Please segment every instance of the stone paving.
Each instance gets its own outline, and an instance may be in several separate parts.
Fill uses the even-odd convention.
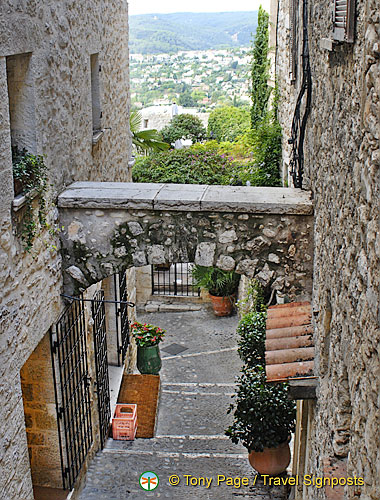
[[[133,442],[114,441],[109,439],[104,450],[98,453],[91,464],[87,473],[85,486],[79,500],[114,500],[156,498],[179,500],[228,500],[232,499],[269,500],[285,500],[287,496],[283,488],[264,486],[260,478],[256,477],[248,462],[245,448],[233,444],[224,435],[224,430],[232,420],[227,412],[234,389],[234,379],[239,374],[240,362],[236,349],[236,335],[237,317],[217,318],[208,310],[194,312],[172,313],[144,313],[139,319],[165,328],[167,333],[162,349],[176,343],[187,349],[175,356],[162,350],[163,366],[161,373],[161,390],[156,437],[152,439],[138,439]],[[143,491],[139,486],[139,476],[146,471],[153,471],[159,475],[159,486],[153,492]],[[249,486],[234,487],[225,483],[217,484],[218,475],[237,478],[249,478]],[[186,485],[185,475],[190,475],[194,478],[213,478],[210,487]],[[180,478],[180,485],[174,486],[169,485],[169,476],[175,474]]]

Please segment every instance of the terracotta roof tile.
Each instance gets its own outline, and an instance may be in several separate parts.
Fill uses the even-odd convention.
[[[285,304],[268,307],[266,327],[266,372],[268,381],[276,381],[285,380],[291,378],[313,376],[314,362],[314,348],[311,321],[311,306],[309,302],[299,302],[295,303]]]

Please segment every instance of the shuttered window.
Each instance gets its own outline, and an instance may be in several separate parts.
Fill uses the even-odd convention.
[[[333,36],[336,41],[354,42],[355,15],[355,0],[334,0],[334,31]]]

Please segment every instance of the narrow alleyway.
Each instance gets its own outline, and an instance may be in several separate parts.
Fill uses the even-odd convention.
[[[161,390],[156,437],[152,439],[138,439],[133,442],[114,441],[109,439],[104,450],[98,453],[89,468],[85,487],[80,496],[80,500],[114,500],[156,498],[201,500],[206,499],[225,500],[230,499],[283,500],[287,497],[281,488],[263,486],[259,479],[253,487],[255,475],[248,462],[245,448],[234,445],[223,435],[232,418],[226,412],[231,401],[231,395],[234,391],[234,379],[239,374],[240,364],[236,346],[236,335],[237,317],[217,318],[209,311],[203,310],[194,312],[170,313],[146,313],[138,319],[157,325],[167,330],[165,342],[161,344],[163,363],[161,374]],[[159,478],[159,485],[153,492],[143,491],[139,485],[139,476],[146,471],[155,472]],[[217,483],[218,475],[240,478],[249,477],[250,486],[235,487]],[[198,478],[213,478],[210,487],[186,485],[185,474]],[[168,478],[172,475],[179,475],[180,481],[179,486],[171,486]]]

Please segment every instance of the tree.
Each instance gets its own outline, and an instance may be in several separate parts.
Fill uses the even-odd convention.
[[[174,144],[176,140],[183,139],[190,139],[194,143],[206,139],[207,134],[206,130],[201,121],[198,117],[188,114],[181,114],[173,117],[169,125],[163,128],[161,132],[164,141],[171,144]]]
[[[211,112],[208,123],[208,133],[211,138],[215,139],[219,142],[224,141],[233,141],[238,137],[247,132],[250,128],[250,114],[248,110],[231,106],[227,106],[223,107],[217,108]]]
[[[254,40],[252,54],[253,58],[251,67],[252,89],[251,96],[252,100],[251,115],[251,121],[253,130],[260,121],[264,119],[268,108],[268,102],[270,94],[270,89],[267,82],[269,75],[268,43],[269,39],[268,28],[269,15],[260,5],[258,15],[258,24]]]
[[[130,115],[130,128],[132,136],[132,142],[136,147],[139,152],[155,151],[155,152],[168,150],[170,146],[168,143],[162,141],[160,135],[156,129],[140,130],[142,121],[141,113],[137,111],[132,111]]]

